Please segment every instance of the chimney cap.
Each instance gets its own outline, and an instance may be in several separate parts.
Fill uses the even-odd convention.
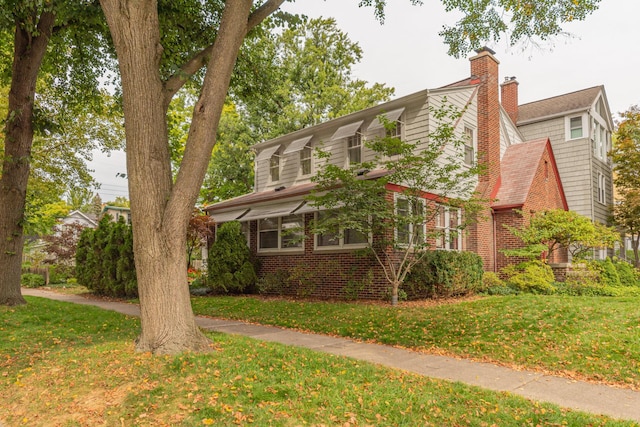
[[[483,47],[476,49],[475,50],[476,53],[479,54],[483,52],[487,52],[493,55],[495,55],[496,52],[489,48],[490,47],[484,46]]]
[[[516,79],[516,76],[505,76],[504,84],[505,83],[511,82],[514,81],[515,83]]]

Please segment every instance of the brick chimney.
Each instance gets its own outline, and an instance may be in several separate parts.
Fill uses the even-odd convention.
[[[517,82],[515,77],[506,77],[504,82],[501,85],[501,103],[503,107],[506,111],[510,117],[513,123],[516,124],[518,119],[518,87],[519,83]]]
[[[499,67],[499,61],[493,56],[494,52],[486,47],[476,51],[477,55],[470,58],[471,74],[479,79],[479,85],[477,98],[478,106],[477,140],[478,144],[478,161],[486,166],[487,172],[480,177],[481,187],[484,182],[484,186],[490,193],[500,176],[500,109],[498,75]],[[484,194],[486,198],[490,194]]]
[[[473,83],[479,84],[477,96],[477,127],[478,161],[487,168],[479,178],[477,190],[481,198],[489,200],[500,181],[500,113],[499,74],[499,61],[493,56],[495,52],[487,48],[483,48],[476,51],[477,55],[470,59],[471,75],[477,78]],[[496,251],[494,223],[491,206],[491,202],[487,202],[485,211],[481,213],[479,221],[469,228],[468,239],[468,249],[474,251],[482,257],[485,271],[495,271],[496,265]]]

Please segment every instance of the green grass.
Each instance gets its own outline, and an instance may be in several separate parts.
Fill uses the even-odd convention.
[[[349,359],[276,344],[265,343],[241,337],[211,334],[216,346],[212,353],[203,355],[155,356],[133,352],[133,340],[139,328],[139,320],[96,308],[27,297],[28,306],[0,308],[0,423],[8,426],[163,425],[199,426],[220,425],[294,426],[299,425],[429,425],[520,426],[524,425],[631,426],[636,424],[561,409],[553,405],[535,403],[509,394],[490,392],[460,384],[434,380]]]
[[[193,307],[197,314],[262,323],[429,351],[456,355],[544,370],[565,375],[640,388],[640,297],[612,298],[520,295],[505,297],[489,297],[472,301],[429,306],[402,305],[396,308],[384,305],[326,302],[297,302],[282,300],[266,300],[250,297],[237,297],[193,298]]]

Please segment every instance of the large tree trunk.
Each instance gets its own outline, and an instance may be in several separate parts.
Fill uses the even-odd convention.
[[[186,266],[186,243],[187,225],[201,185],[215,140],[215,135],[236,57],[246,32],[247,20],[252,2],[248,0],[237,0],[226,3],[217,39],[212,51],[202,94],[196,105],[183,161],[175,183],[172,182],[166,120],[166,112],[172,92],[163,84],[159,71],[161,52],[159,26],[156,1],[101,0],[117,52],[122,82],[125,121],[127,164],[131,205],[135,260],[140,298],[142,331],[137,341],[137,350],[156,353],[173,354],[185,351],[202,351],[208,348],[210,342],[197,327],[190,303]]]
[[[0,305],[14,305],[26,303],[20,291],[20,281],[24,240],[23,225],[27,186],[30,168],[30,158],[33,139],[33,111],[37,76],[50,38],[54,22],[54,14],[43,13],[38,24],[38,35],[34,36],[21,28],[20,23],[16,25],[14,44],[14,55],[8,113],[5,128],[5,150],[2,165],[2,175],[0,179]]]

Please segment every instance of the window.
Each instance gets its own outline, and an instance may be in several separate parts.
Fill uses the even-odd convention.
[[[258,248],[260,251],[267,250],[272,250],[301,249],[303,246],[304,224],[302,215],[289,215],[289,216],[277,218],[268,218],[258,220]]]
[[[401,120],[397,120],[394,122],[394,126],[395,127],[386,129],[386,136],[389,137],[402,139],[402,132],[403,124]]]
[[[569,119],[570,139],[574,139],[583,137],[583,128],[582,117],[580,116],[578,117],[573,117]]]
[[[307,144],[300,152],[300,175],[308,175],[312,172],[311,168],[312,150],[310,144]]]
[[[335,229],[316,235],[316,248],[320,249],[322,248],[329,249],[334,248],[357,247],[363,247],[367,245],[369,241],[368,237],[364,234],[354,229],[341,229],[337,226]],[[335,214],[330,211],[321,211],[316,214],[316,219],[320,222]]]
[[[411,201],[403,197],[396,197],[396,213],[398,217],[398,223],[396,229],[396,242],[402,245],[417,244],[424,243],[425,235],[425,201],[422,199]],[[415,221],[420,217],[422,221]]]
[[[449,250],[460,250],[462,246],[462,237],[459,228],[461,224],[461,213],[460,209],[452,208],[442,205],[438,205],[437,209],[436,222],[435,226],[437,234],[436,235],[436,249]]]
[[[359,129],[355,134],[347,138],[347,153],[349,164],[356,164],[361,163],[362,159],[362,135]]]
[[[597,181],[597,201],[603,204],[606,204],[606,179],[605,175],[600,172],[598,172]]]
[[[279,181],[280,177],[280,155],[279,150],[273,154],[270,159],[270,180],[273,182]]]
[[[464,158],[465,164],[470,166],[474,164],[475,159],[474,146],[474,131],[472,128],[465,126],[464,129]]]

